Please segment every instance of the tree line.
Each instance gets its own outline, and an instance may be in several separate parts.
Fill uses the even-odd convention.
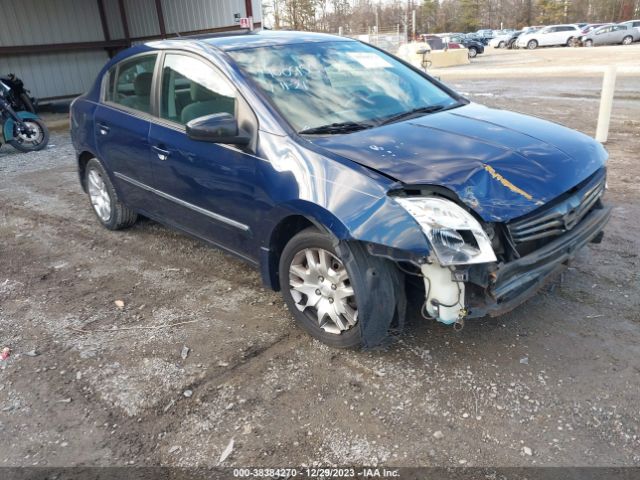
[[[371,32],[377,27],[381,32],[399,28],[410,33],[470,32],[480,29],[519,28],[532,25],[546,25],[559,23],[596,22],[619,22],[640,17],[640,0],[263,0],[263,10],[266,21],[273,28],[318,31],[336,33],[341,31],[345,34]]]

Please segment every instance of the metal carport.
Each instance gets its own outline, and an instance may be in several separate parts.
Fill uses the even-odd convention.
[[[177,36],[238,29],[240,17],[253,17],[255,27],[261,26],[261,0],[3,0],[0,18],[0,74],[14,73],[21,77],[34,96],[45,102],[74,97],[88,89],[102,65],[117,51],[134,43]]]

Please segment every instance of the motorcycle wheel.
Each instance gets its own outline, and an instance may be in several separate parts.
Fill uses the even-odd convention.
[[[24,152],[38,151],[43,149],[47,146],[49,139],[49,133],[48,129],[42,120],[38,119],[26,119],[22,121],[32,130],[31,134],[17,132],[17,125],[14,126],[14,137],[6,142],[19,151]]]

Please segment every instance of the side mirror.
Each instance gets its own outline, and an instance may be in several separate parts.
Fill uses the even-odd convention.
[[[240,134],[238,123],[235,117],[228,113],[217,113],[194,119],[186,124],[186,132],[188,137],[193,140],[205,142],[244,145],[250,144],[250,138]]]

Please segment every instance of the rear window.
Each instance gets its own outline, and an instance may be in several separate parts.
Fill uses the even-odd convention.
[[[147,113],[151,113],[151,87],[157,54],[153,54],[137,56],[131,59],[125,60],[119,63],[116,68],[109,72],[108,91],[105,96],[105,100],[111,102],[136,110]]]

